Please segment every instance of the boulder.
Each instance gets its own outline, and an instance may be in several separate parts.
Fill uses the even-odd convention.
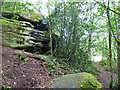
[[[98,82],[96,78],[91,74],[90,73],[82,72],[83,73],[79,73],[66,75],[63,76],[53,80],[53,81],[50,85],[51,88],[95,88],[93,89],[99,88],[103,88],[102,84]]]

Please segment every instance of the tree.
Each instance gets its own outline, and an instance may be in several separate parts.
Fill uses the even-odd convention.
[[[2,17],[1,12],[1,8],[3,4],[4,0],[1,0],[0,3],[0,30],[2,30],[2,27],[1,22],[2,24],[1,19]],[[2,58],[1,54],[0,55],[1,59],[0,60],[0,65],[1,63],[0,67],[0,71],[1,72],[3,71],[2,70]],[[0,54],[1,52],[2,54],[2,47],[0,46]],[[2,81],[1,78],[0,77],[0,83],[0,85],[2,85]],[[2,41],[1,37],[0,40],[0,44],[1,46]],[[0,75],[0,76],[1,77],[2,77],[2,75],[0,72]],[[0,36],[3,36],[1,34],[0,32]],[[2,88],[1,86],[0,88]]]
[[[118,88],[120,88],[120,47],[117,43],[118,47],[117,51],[118,61]],[[118,36],[119,40],[120,40],[119,36],[120,36],[119,34]]]
[[[115,24],[116,32],[114,32],[118,35],[116,36],[118,41],[120,41],[120,33],[119,28],[120,30],[120,23],[119,25],[120,21],[120,14],[117,18],[117,14],[115,12],[114,14],[115,20]],[[117,57],[118,61],[117,59],[118,64],[117,62],[118,70],[118,88],[120,88],[120,47],[119,43],[116,44],[117,48]],[[120,12],[119,6],[120,8],[120,3],[118,1],[118,5],[117,5],[114,4],[114,12],[115,10],[116,9],[118,8],[118,12]],[[117,6],[117,8],[115,8],[115,6]],[[116,22],[118,21],[118,23]],[[115,38],[115,36],[113,37]],[[118,17],[118,20],[117,19]],[[115,39],[115,40],[116,40],[117,39]],[[115,50],[114,51],[115,53]]]
[[[1,13],[1,8],[4,2],[4,0],[1,0],[0,3],[0,11]]]
[[[92,15],[90,15],[91,19],[92,17],[91,24],[89,35],[88,48],[88,60],[91,60],[91,42],[93,30],[93,26],[94,18],[94,12],[93,14],[91,7],[92,9],[92,5],[91,4],[90,10]]]
[[[51,18],[50,15],[49,4],[49,0],[48,1],[48,8],[49,20],[49,29],[50,41],[50,52],[51,56],[53,56],[53,52],[52,49],[53,51],[52,46],[52,38],[51,29],[50,18]]]
[[[112,57],[111,46],[111,34],[112,28],[110,20],[109,11],[109,0],[108,3],[107,14],[109,26],[110,30],[109,31],[109,51],[110,55],[109,53],[110,57],[109,55],[110,63],[110,68],[111,74],[110,75],[111,77],[110,88],[112,88],[113,82],[113,77],[112,64],[112,59],[111,61]]]
[[[119,58],[119,48],[118,49],[118,50],[117,50],[116,49],[114,44],[114,48],[113,48],[112,48],[111,44],[112,44],[111,41],[111,40],[115,42],[117,42],[117,44],[118,48],[120,45],[120,41],[118,37],[119,35],[119,30],[117,26],[118,23],[119,25],[119,21],[118,18],[120,15],[119,11],[119,7],[117,7],[116,3],[120,3],[119,2],[111,1],[112,2],[108,1],[108,4],[107,6],[106,4],[103,0],[103,2],[99,2],[95,0],[94,1],[100,5],[99,12],[100,10],[100,14],[101,12],[103,16],[104,11],[107,10],[107,14],[106,12],[107,16],[108,21],[107,19],[108,23],[109,29],[105,31],[109,31],[109,52],[110,66],[111,75],[109,76],[111,76],[111,80],[110,87],[112,87],[113,80],[112,73],[112,69],[113,69],[111,64],[113,63],[111,62],[112,56],[112,51],[113,51],[114,51],[115,54],[115,51],[117,51],[118,51],[117,53],[118,53],[117,57],[118,55],[118,82],[120,82],[119,77],[120,79],[120,68],[119,70],[120,66],[119,62],[120,62]],[[113,34],[113,38],[115,39],[111,39],[111,38]],[[111,13],[109,16],[109,12],[111,11]],[[112,16],[112,14],[115,14],[115,16]],[[109,5],[110,2],[112,4]],[[115,10],[112,9],[113,7],[114,9]],[[110,16],[111,14],[111,18]],[[113,5],[114,4],[116,5]],[[112,50],[113,49],[114,49],[114,50]]]
[[[77,2],[69,2],[57,3],[56,1],[55,8],[51,14],[51,27],[52,33],[56,33],[59,37],[59,38],[60,39],[56,38],[56,42],[58,42],[58,47],[56,47],[56,51],[54,51],[54,55],[61,58],[65,58],[67,63],[67,61],[73,63],[73,66],[77,61],[78,65],[77,64],[78,68],[85,68],[87,64],[88,59],[87,57],[88,53],[88,49],[85,48],[87,48],[90,46],[91,49],[92,39],[92,34],[95,30],[95,25],[93,23],[94,19],[94,15],[91,12],[95,7],[94,8],[94,3],[90,4],[91,3]],[[89,36],[91,39],[91,41],[89,42],[87,41],[88,39]],[[87,44],[85,43],[89,43],[89,45]],[[91,13],[91,17],[90,14],[90,13]]]
[[[118,48],[117,50],[118,60],[118,88],[120,88],[120,44],[119,43],[117,44]],[[119,19],[118,26],[118,33],[117,38],[119,41],[120,43],[120,14],[118,18]],[[120,8],[120,4],[119,2],[118,7],[118,8]],[[119,13],[120,11],[120,9],[119,9]]]

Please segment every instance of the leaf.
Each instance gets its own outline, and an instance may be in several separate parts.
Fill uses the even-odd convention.
[[[98,16],[102,16],[100,15],[95,15]]]
[[[102,16],[104,12],[104,10],[101,10],[100,13]]]
[[[101,7],[96,8],[102,10],[102,7]]]
[[[96,32],[99,33],[101,33],[101,31]]]
[[[29,2],[26,2],[26,4],[28,4],[30,6],[34,5],[33,4]]]

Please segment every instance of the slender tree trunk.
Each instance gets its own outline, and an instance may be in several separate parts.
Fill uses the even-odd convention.
[[[112,88],[113,82],[113,76],[112,63],[112,58],[111,45],[111,34],[112,28],[109,15],[109,8],[108,10],[109,6],[109,0],[108,3],[107,14],[109,26],[110,30],[109,31],[109,54],[110,66],[110,73],[111,71],[110,75],[111,79],[110,86],[110,88]]]
[[[115,12],[114,16],[115,14],[115,22],[117,34],[117,39],[115,39],[117,43],[117,54],[118,64],[117,62],[118,68],[118,88],[120,88],[120,29],[119,31],[120,25],[120,15],[118,18],[118,22],[117,24],[116,14]],[[120,7],[120,3],[118,3],[118,7]],[[115,6],[114,9],[115,11]],[[119,11],[120,13],[120,10]],[[114,37],[115,37],[115,36],[114,35]],[[117,40],[118,40],[118,41],[117,42]],[[115,53],[115,50],[114,51]]]
[[[118,47],[117,51],[118,59],[118,88],[120,88],[120,45],[118,44],[117,43]],[[120,29],[119,31],[120,25],[120,17],[119,15],[118,26],[118,36],[117,37],[120,42]],[[118,7],[120,7],[120,3],[118,3]],[[119,11],[120,13],[120,10]]]
[[[88,60],[91,60],[91,49],[90,51],[91,47],[91,39],[93,28],[93,26],[94,16],[92,22],[92,27],[90,31],[89,37],[88,50]]]
[[[102,60],[104,60],[104,56],[105,52],[104,54],[105,48],[105,37],[104,35],[103,44],[102,55]],[[105,33],[104,34],[105,36]]]
[[[52,35],[51,30],[50,19],[50,15],[49,4],[49,0],[48,1],[48,8],[49,20],[49,29],[50,41],[50,52],[51,56],[53,56],[52,45]]]
[[[0,3],[0,18],[1,20],[2,16],[1,10],[4,0],[1,0]],[[0,21],[0,23],[1,23],[1,22]]]
[[[120,88],[120,46],[118,45],[117,53],[118,55],[118,88]]]
[[[91,9],[89,10],[91,11],[90,18],[92,15],[92,24],[91,22],[92,28],[91,26],[89,35],[88,48],[88,54],[87,57],[88,55],[88,60],[91,60],[92,56],[91,58],[91,41],[93,29],[93,24],[94,18],[93,14],[94,14]],[[91,4],[90,8],[93,6]],[[90,2],[91,2],[91,1],[90,0]]]
[[[102,51],[102,62],[103,60],[104,53],[102,49]]]
[[[116,47],[115,49],[117,43],[113,42],[115,43],[113,49],[114,56],[114,60],[117,67],[117,58],[116,60],[117,52],[115,51]]]
[[[113,80],[113,76],[112,63],[112,57],[111,44],[111,29],[109,32],[109,49],[110,57],[109,55],[110,63],[110,72],[111,70],[110,78],[111,76],[110,88],[112,88]]]
[[[0,3],[0,11],[1,13],[1,8],[3,4],[4,0],[1,0]]]
[[[91,35],[92,33],[89,34],[89,38],[88,49],[88,60],[91,60],[91,49],[90,51],[91,43]]]
[[[1,8],[3,4],[4,0],[1,0],[0,3],[0,20],[2,17],[1,13],[2,15],[1,11]],[[2,55],[0,54],[0,72],[3,72],[2,71]],[[0,89],[2,89],[2,74],[0,73]],[[2,30],[2,23],[1,25],[2,21],[1,19],[0,22],[0,30]],[[0,45],[0,53],[3,53],[2,52],[2,47]],[[0,44],[2,44],[2,38],[0,38]],[[0,35],[1,36],[2,36],[1,32]]]

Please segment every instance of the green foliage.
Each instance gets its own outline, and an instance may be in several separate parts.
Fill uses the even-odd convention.
[[[109,59],[104,59],[106,60],[101,60],[100,63],[101,66],[105,67],[107,71],[110,71],[110,68]],[[117,73],[117,61],[116,61],[112,59],[112,66],[113,72]]]
[[[48,70],[49,70],[51,74],[61,75],[62,74],[61,71],[58,70],[61,69],[60,65],[57,61],[57,58],[56,58],[49,56],[49,58],[44,59],[47,60],[47,66],[46,66]]]
[[[25,61],[25,57],[21,55],[18,55],[19,62],[20,61]]]
[[[21,23],[17,22],[10,22],[6,20],[2,19],[2,25],[7,26],[16,27],[16,23],[18,25]]]
[[[93,61],[89,61],[85,64],[81,63],[83,64],[79,64],[78,62],[70,63],[72,62],[66,62],[66,59],[62,58],[53,57],[49,56],[49,58],[43,58],[48,61],[47,62],[46,66],[48,70],[49,70],[52,75],[55,74],[57,75],[70,74],[84,72],[88,72],[89,73],[96,74],[96,73],[101,71],[98,67],[93,64]]]
[[[8,86],[2,85],[3,90],[9,90],[7,89],[12,90],[10,88],[12,87]]]
[[[108,62],[104,60],[101,60],[100,63],[100,65],[104,67],[108,65]]]
[[[22,55],[23,54],[19,55],[21,54],[16,55],[18,56],[18,60],[21,61],[25,62],[26,63],[27,63],[25,59],[27,57]],[[24,49],[23,50],[24,52]]]
[[[56,52],[55,50],[54,55],[60,58],[70,58],[69,61],[72,62],[76,61],[77,60],[81,60],[82,61],[84,59],[81,59],[82,58],[84,58],[85,61],[86,55],[83,54],[86,54],[86,51],[82,49],[81,50],[83,44],[84,43],[80,42],[80,38],[82,41],[82,38],[81,37],[85,35],[85,32],[82,30],[79,29],[82,27],[83,23],[78,21],[82,19],[79,16],[79,14],[83,12],[82,9],[83,8],[80,8],[79,4],[81,4],[80,2],[76,3],[72,2],[68,3],[57,3],[56,1],[55,5],[55,8],[53,12],[52,11],[50,18],[51,16],[51,23],[52,27],[51,25],[52,31],[54,33],[56,33],[61,37],[55,38],[56,43],[57,41],[58,43],[58,47],[56,47]],[[59,38],[59,42],[58,42],[58,38]],[[85,23],[84,25],[86,25]],[[80,55],[82,56],[79,56]]]
[[[35,10],[33,10],[38,7],[36,6],[32,3],[28,2],[24,2],[20,0],[16,0],[19,2],[4,2],[1,10],[3,12],[17,13],[18,13],[26,18],[27,18],[37,21],[42,19],[42,13],[41,15],[39,10],[39,13],[36,13]],[[13,18],[16,18],[17,20],[18,16],[17,18],[15,14]],[[34,9],[33,8],[29,8],[32,7],[34,7]]]
[[[57,57],[52,57],[48,56],[51,58],[41,57],[41,59],[47,60],[47,67],[51,74],[58,74],[56,75],[62,74],[77,73],[85,71],[86,72],[96,74],[97,71],[100,71],[100,69],[94,65],[92,61],[88,60],[88,56],[87,58],[88,52],[88,45],[90,32],[92,34],[91,37],[91,47],[90,45],[91,51],[91,55],[102,54],[104,59],[104,58],[108,58],[109,54],[108,43],[108,34],[109,30],[110,30],[108,26],[105,11],[106,13],[106,8],[104,3],[100,2],[68,2],[62,2],[64,3],[57,2],[53,3],[54,0],[51,0],[50,6],[55,6],[54,10],[52,11],[50,16],[51,22],[52,37],[55,41],[57,45],[56,46],[54,52],[54,56],[56,56]],[[23,16],[29,17],[31,19],[36,21],[43,18],[41,14],[40,15],[41,6],[41,2],[38,2],[36,6],[31,3],[27,2],[23,3],[22,1],[20,2],[4,2],[2,9],[2,11],[6,12],[19,13]],[[110,15],[110,19],[114,35],[114,36],[118,37],[119,31],[119,25],[118,27],[119,19],[119,15],[111,11]],[[110,70],[109,59],[108,59],[100,61],[100,65],[101,65],[107,69],[105,70]],[[117,2],[112,1],[110,7],[110,8],[116,12],[119,12],[119,7],[117,6]],[[112,37],[112,53],[114,50],[114,54],[117,50],[117,44],[116,44],[114,39]],[[112,63],[113,71],[116,72],[117,70],[117,60],[113,60],[112,58]],[[16,26],[12,23],[14,22],[8,23],[9,22],[4,20],[1,24],[5,25],[9,25],[14,27]],[[18,55],[19,60],[25,62],[25,57],[22,55]],[[34,6],[34,10],[29,8],[30,6]],[[35,55],[36,54],[40,54],[40,51],[36,51]],[[95,17],[94,22],[92,21],[92,17]],[[47,35],[49,35],[48,32],[43,32]],[[54,36],[54,33],[59,36],[58,37]],[[48,21],[48,16],[46,19],[47,23]],[[36,11],[40,12],[36,14],[35,10]],[[12,17],[15,18],[19,18],[16,16]],[[92,29],[92,32],[89,31]],[[116,84],[115,82],[114,87]],[[64,70],[63,72],[61,71]]]
[[[117,78],[113,80],[113,88],[117,88],[118,83],[118,79]]]
[[[92,64],[88,66],[85,71],[89,73],[91,73],[95,75],[102,70],[100,69],[96,66]]]
[[[4,2],[2,7],[2,11],[11,12],[20,12],[21,9],[22,11],[26,8],[25,5],[26,4],[22,4],[24,3],[17,1],[19,2]]]
[[[88,60],[84,67],[83,67],[82,71],[90,73],[95,75],[102,70],[96,66],[95,66],[93,61]]]

